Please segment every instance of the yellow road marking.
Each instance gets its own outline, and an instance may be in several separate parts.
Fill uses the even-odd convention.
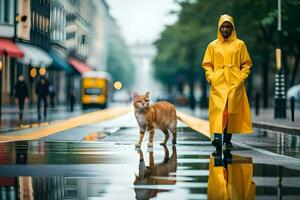
[[[211,138],[209,130],[209,122],[206,120],[200,119],[177,111],[177,115],[178,119],[188,126],[189,127],[205,136],[209,138],[209,139]]]
[[[131,111],[132,110],[132,106],[127,106],[129,107],[121,107],[111,108],[94,112],[84,114],[73,118],[55,123],[41,128],[30,133],[22,134],[10,135],[0,136],[0,143],[7,142],[26,140],[34,140],[42,138],[56,133],[70,129],[87,124],[99,122],[111,119],[125,114]]]
[[[97,141],[102,139],[105,135],[103,133],[99,132],[94,132],[88,135],[83,138],[84,141]]]

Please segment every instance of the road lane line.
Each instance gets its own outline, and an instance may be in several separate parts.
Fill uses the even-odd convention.
[[[209,124],[207,120],[200,119],[190,115],[185,114],[181,112],[177,111],[177,115],[178,119],[191,128],[197,132],[207,137],[207,138],[211,139],[211,137],[209,131]]]
[[[52,124],[49,125],[41,128],[30,133],[22,134],[10,135],[0,136],[0,143],[16,141],[27,140],[36,140],[56,133],[77,127],[87,124],[93,123],[97,123],[103,121],[115,118],[125,114],[131,111],[133,107],[129,106],[127,107],[121,107],[111,108],[94,112],[88,113],[75,117]]]

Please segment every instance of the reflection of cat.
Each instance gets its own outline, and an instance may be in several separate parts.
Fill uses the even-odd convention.
[[[149,91],[144,95],[139,95],[136,93],[134,93],[134,100],[135,116],[139,125],[140,133],[138,142],[135,147],[140,147],[144,136],[145,131],[148,130],[149,132],[149,141],[148,146],[152,147],[153,145],[154,132],[154,128],[160,128],[165,135],[164,141],[160,145],[166,145],[166,143],[169,138],[169,130],[173,134],[173,138],[172,143],[176,145],[176,129],[177,123],[176,110],[174,105],[168,102],[163,101],[156,103],[152,105],[149,104]]]
[[[163,189],[156,189],[156,185],[176,185],[176,180],[175,175],[170,175],[170,173],[175,173],[177,169],[177,155],[176,146],[172,146],[172,154],[169,159],[169,153],[168,148],[164,146],[165,156],[163,162],[158,164],[154,163],[153,151],[149,153],[149,166],[146,167],[142,151],[140,149],[139,152],[140,159],[139,166],[139,174],[136,178],[134,182],[136,197],[137,200],[146,200],[151,198],[157,196],[157,193],[167,191]],[[153,188],[146,188],[149,186],[153,186]]]

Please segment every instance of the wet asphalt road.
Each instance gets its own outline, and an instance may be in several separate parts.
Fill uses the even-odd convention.
[[[147,148],[146,136],[141,149],[135,149],[134,145],[137,139],[138,130],[133,114],[129,114],[113,120],[96,124],[87,125],[49,136],[38,141],[26,141],[0,144],[0,199],[15,199],[19,194],[16,188],[22,189],[27,181],[31,187],[35,199],[175,199],[215,199],[221,196],[227,196],[231,199],[266,199],[300,199],[300,137],[260,130],[255,130],[255,134],[234,136],[233,140],[235,147],[231,152],[225,151],[220,158],[211,155],[214,150],[208,139],[179,123],[178,130],[178,143],[175,147],[169,143],[166,148],[159,145],[164,135],[156,129],[154,148]],[[92,141],[84,141],[85,136],[94,133],[99,136]]]

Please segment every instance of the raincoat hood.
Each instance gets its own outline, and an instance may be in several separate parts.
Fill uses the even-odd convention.
[[[221,16],[218,23],[218,29],[217,36],[218,40],[222,41],[226,40],[225,39],[222,35],[220,31],[220,28],[222,24],[226,21],[232,24],[233,28],[232,32],[228,39],[230,41],[237,39],[237,36],[234,23],[233,20],[233,19],[230,15],[224,14],[225,15],[221,15]]]

